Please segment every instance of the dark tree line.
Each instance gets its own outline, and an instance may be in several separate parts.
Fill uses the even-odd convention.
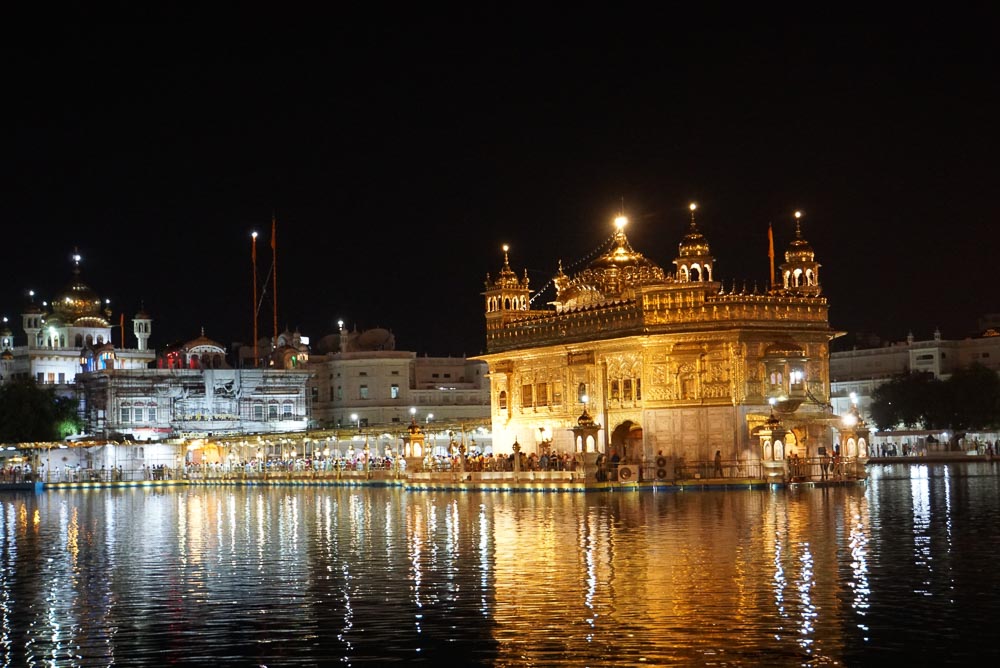
[[[0,387],[0,443],[16,443],[50,441],[58,441],[73,433],[78,433],[81,426],[77,413],[77,405],[74,399],[57,396],[53,389],[40,386],[31,380],[18,380]]]
[[[875,425],[881,430],[903,427],[907,428],[948,430],[959,434],[969,430],[988,430],[1000,427],[1000,376],[978,362],[957,370],[946,380],[939,380],[929,373],[913,373],[896,378],[873,390],[870,412]]]

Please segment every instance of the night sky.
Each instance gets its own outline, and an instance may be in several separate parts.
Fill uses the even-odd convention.
[[[206,335],[226,345],[252,339],[251,230],[258,230],[258,274],[264,299],[258,325],[263,336],[273,330],[270,233],[272,213],[276,219],[278,323],[317,340],[343,319],[349,328],[386,327],[394,332],[398,349],[433,355],[473,355],[484,351],[483,280],[498,271],[506,242],[514,269],[541,289],[562,263],[570,268],[608,239],[620,209],[631,219],[626,233],[635,248],[670,272],[693,200],[723,283],[764,287],[768,279],[767,227],[773,225],[778,265],[794,231],[793,212],[801,209],[803,235],[814,247],[835,330],[901,340],[910,330],[917,338],[974,336],[978,316],[999,312],[997,163],[1000,114],[996,42],[984,17],[970,16],[960,30],[933,25],[886,28],[847,25],[665,27],[656,38],[629,34],[574,39],[542,31],[521,34],[429,21],[404,26],[332,25],[326,33],[202,33],[131,28],[59,28],[5,44],[4,251],[0,269],[0,308],[23,344],[19,318],[30,288],[47,300],[69,284],[73,248],[82,254],[81,278],[129,319],[142,306],[153,317],[153,347]],[[551,287],[535,304],[553,299]]]

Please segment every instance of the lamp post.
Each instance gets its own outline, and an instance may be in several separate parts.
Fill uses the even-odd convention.
[[[251,233],[252,239],[252,258],[253,294],[252,301],[254,354],[253,367],[257,368],[259,356],[258,346],[257,293],[258,282],[257,277],[256,242],[258,234],[255,230]]]

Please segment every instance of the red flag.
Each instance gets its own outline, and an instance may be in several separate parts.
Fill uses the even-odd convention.
[[[124,327],[124,313],[123,311],[120,315],[120,326]]]
[[[270,243],[272,250],[276,249],[276,218],[272,215],[272,225],[271,238]]]

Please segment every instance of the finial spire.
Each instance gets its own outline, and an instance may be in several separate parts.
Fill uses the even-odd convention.
[[[794,214],[796,225],[796,239],[802,239],[801,231],[800,222],[802,215],[803,215],[801,211],[795,211]]]
[[[690,226],[693,231],[696,227],[695,212],[697,208],[697,203],[692,202],[689,205],[691,220]]]

